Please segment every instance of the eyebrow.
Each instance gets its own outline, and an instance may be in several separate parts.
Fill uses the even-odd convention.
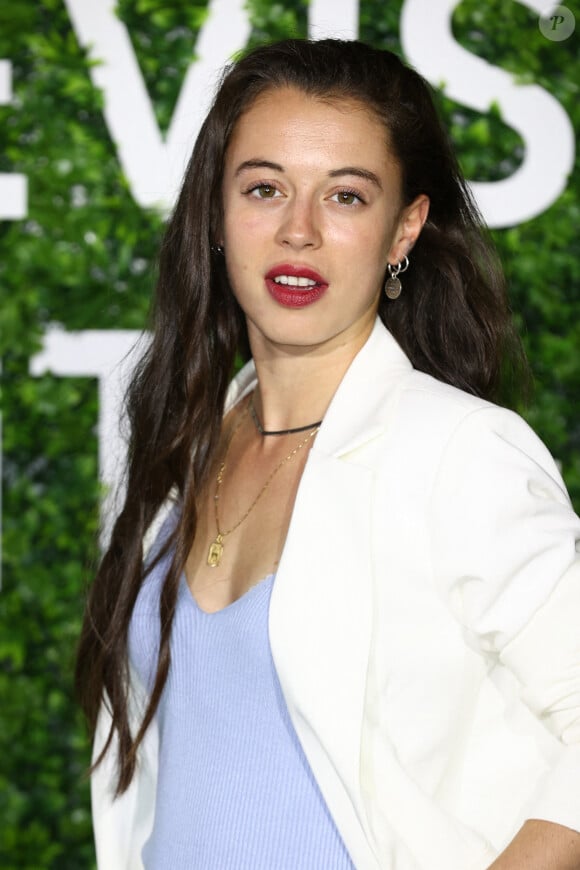
[[[350,166],[334,169],[328,173],[329,177],[334,178],[349,175],[359,177],[370,182],[382,191],[382,185],[378,176],[371,171],[360,167]],[[268,160],[256,159],[250,159],[241,163],[236,170],[235,175],[236,177],[248,169],[264,168],[283,173],[285,170],[281,165]]]
[[[252,160],[247,160],[241,163],[236,170],[235,175],[236,177],[246,170],[258,168],[267,168],[279,172],[284,172],[283,166],[270,161],[259,159],[250,159]]]
[[[329,173],[329,176],[333,178],[348,175],[356,176],[369,181],[381,190],[382,190],[382,185],[378,176],[369,170],[358,167],[349,166],[334,170]]]

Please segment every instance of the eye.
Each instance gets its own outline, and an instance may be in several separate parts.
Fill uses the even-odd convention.
[[[330,198],[333,199],[342,205],[349,206],[355,205],[361,203],[365,203],[363,198],[357,191],[345,189],[339,191]]]
[[[268,199],[272,199],[279,195],[279,191],[272,184],[264,183],[259,183],[250,187],[245,193],[255,198]]]

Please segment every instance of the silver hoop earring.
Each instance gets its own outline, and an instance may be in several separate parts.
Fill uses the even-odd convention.
[[[409,265],[409,258],[405,255],[402,261],[394,265],[389,262],[387,266],[389,276],[385,282],[384,287],[384,292],[389,300],[396,300],[401,295],[402,289],[402,283],[398,277],[399,274],[405,272]]]
[[[224,250],[223,246],[219,245],[211,245],[210,248],[212,253],[220,256],[224,254]]]

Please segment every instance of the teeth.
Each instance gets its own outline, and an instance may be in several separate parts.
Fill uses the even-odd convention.
[[[300,287],[311,287],[316,285],[316,281],[305,277],[299,277],[283,275],[279,275],[274,278],[274,281],[279,284]]]

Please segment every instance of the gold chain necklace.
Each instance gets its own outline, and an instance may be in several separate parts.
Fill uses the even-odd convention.
[[[302,441],[285,457],[277,464],[246,511],[238,521],[227,530],[222,530],[220,526],[218,508],[220,491],[223,481],[223,477],[229,450],[234,437],[244,420],[245,414],[240,417],[230,435],[226,447],[224,456],[217,474],[214,498],[214,510],[217,535],[211,543],[208,552],[207,561],[208,567],[218,567],[222,558],[224,546],[223,542],[224,538],[235,530],[245,521],[267,489],[277,472],[301,450],[306,446],[319,430],[320,424],[316,425]],[[249,404],[246,408],[246,414],[249,408]]]

